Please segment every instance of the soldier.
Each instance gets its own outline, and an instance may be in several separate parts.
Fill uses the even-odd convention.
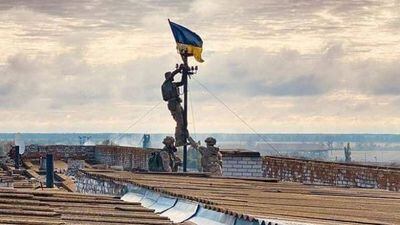
[[[175,142],[174,138],[170,136],[168,136],[163,140],[163,144],[165,145],[160,153],[160,156],[162,160],[163,170],[165,172],[176,172],[178,171],[178,167],[181,166],[182,163],[179,157],[178,157],[174,154],[178,151],[174,145],[174,141]]]
[[[348,141],[347,146],[344,147],[345,161],[346,162],[351,162],[351,149],[350,144]]]
[[[175,135],[176,142],[176,146],[182,146],[186,144],[186,138],[188,135],[188,131],[184,128],[184,124],[183,109],[181,105],[182,100],[179,96],[179,87],[184,85],[184,82],[182,80],[179,82],[174,82],[174,76],[182,71],[184,66],[182,63],[177,69],[171,72],[165,72],[165,80],[161,87],[163,97],[164,101],[168,101],[168,108],[171,114],[176,122]]]
[[[219,148],[214,146],[216,143],[216,139],[212,137],[209,137],[205,139],[206,145],[206,147],[202,146],[200,146],[200,144],[195,142],[191,137],[188,137],[189,141],[192,147],[196,149],[200,152],[202,156],[201,161],[202,169],[203,167],[203,172],[209,172],[213,175],[221,176],[222,174],[222,155],[219,150]]]

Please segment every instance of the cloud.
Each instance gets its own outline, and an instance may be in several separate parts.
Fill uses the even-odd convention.
[[[204,41],[204,57],[206,61],[200,68],[196,78],[259,130],[280,131],[383,130],[397,130],[400,124],[395,118],[399,112],[400,84],[397,61],[400,55],[397,12],[391,1],[373,2],[368,1],[334,2],[297,1],[292,3],[268,1],[110,1],[26,1],[0,1],[0,51],[0,69],[2,76],[0,80],[0,130],[69,131],[120,131],[154,105],[161,100],[160,89],[164,72],[172,69],[179,60],[166,19],[169,18],[192,29],[201,35]],[[198,86],[194,80],[190,80],[191,99],[194,103],[198,131],[248,132],[234,118]],[[165,106],[161,104],[145,121],[145,125],[138,125],[137,130],[169,131],[174,125]]]
[[[369,60],[362,62],[358,63],[355,67],[356,78],[358,87],[362,92],[371,94],[376,95],[389,95],[400,96],[400,66],[397,61],[387,62],[381,62],[373,60]]]
[[[343,51],[340,45],[331,45],[322,54],[310,60],[307,55],[303,55],[294,50],[283,50],[278,53],[270,53],[260,49],[254,48],[238,49],[225,54],[217,54],[210,57],[204,69],[200,66],[199,79],[205,77],[205,81],[215,90],[222,94],[240,94],[246,97],[263,96],[267,95],[280,96],[296,96],[321,95],[330,91],[341,83],[342,70],[341,53]]]
[[[201,64],[197,78],[246,120],[262,131],[301,131],[354,130],[350,125],[373,130],[373,125],[361,123],[373,114],[383,116],[377,119],[383,124],[399,112],[398,102],[399,94],[393,91],[385,92],[385,98],[378,97],[379,87],[391,87],[389,83],[396,85],[395,72],[398,67],[368,62],[349,65],[342,62],[341,45],[331,45],[321,51],[321,55],[310,60],[307,56],[292,50],[284,50],[277,55],[258,49],[240,49],[227,53],[212,55],[205,64]],[[21,120],[25,124],[30,124],[32,131],[43,129],[49,131],[59,130],[100,131],[108,130],[119,132],[125,128],[161,100],[160,89],[164,72],[171,69],[178,58],[166,56],[141,58],[117,65],[93,66],[84,62],[79,52],[71,52],[51,58],[31,58],[20,54],[9,58],[2,72],[5,76],[1,83],[2,103],[3,110],[0,114],[9,121]],[[211,96],[203,94],[200,88],[190,79],[192,89],[191,96],[198,131],[233,132],[249,132],[242,124]],[[163,103],[133,130],[167,131],[173,126],[173,122]],[[365,88],[361,81],[357,82],[362,75],[369,84],[375,84],[374,88]],[[23,125],[12,125],[3,120],[5,126],[24,129]],[[319,123],[329,124],[329,128],[317,128]],[[396,121],[387,128],[393,130],[399,125]],[[299,120],[303,120],[300,125],[292,126]],[[361,71],[370,71],[367,75]],[[376,121],[375,126],[382,126]],[[17,111],[25,112],[24,116]],[[350,122],[356,118],[358,122]],[[256,56],[249,59],[249,55]]]
[[[8,59],[6,66],[0,69],[2,76],[0,80],[0,107],[9,108],[21,107],[24,104],[28,102],[38,94],[39,90],[40,83],[37,81],[41,78],[40,68],[41,64],[36,64],[30,59],[22,55],[18,54]]]
[[[36,104],[45,99],[48,104],[42,107],[50,107],[53,109],[64,108],[73,108],[78,105],[87,104],[94,105],[109,104],[115,101],[130,104],[142,104],[148,101],[160,100],[160,86],[164,78],[163,75],[166,70],[171,70],[175,65],[175,58],[164,55],[159,57],[141,58],[117,65],[92,65],[86,62],[83,55],[78,51],[71,51],[71,52],[48,58],[40,57],[29,57],[22,54],[11,56],[3,67],[1,71],[3,75],[0,81],[0,93],[2,93],[2,106],[7,105],[14,108],[22,107],[17,104],[11,104],[18,102],[27,104],[32,101]]]

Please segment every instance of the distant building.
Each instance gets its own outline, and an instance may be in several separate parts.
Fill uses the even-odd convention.
[[[266,155],[280,155],[299,158],[320,159],[328,159],[330,150],[328,146],[324,144],[320,143],[295,142],[294,142],[272,142],[268,143],[257,143],[256,148],[261,154]]]

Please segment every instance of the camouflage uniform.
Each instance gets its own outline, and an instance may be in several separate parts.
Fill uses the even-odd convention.
[[[173,137],[168,136],[163,140],[163,144],[165,145],[160,153],[161,159],[162,159],[163,169],[164,172],[176,172],[178,171],[178,167],[181,166],[182,163],[179,157],[176,156],[175,153],[177,150],[174,144],[175,141]]]
[[[175,137],[177,141],[177,146],[182,146],[185,142],[185,138],[187,133],[184,128],[183,109],[181,105],[181,99],[178,97],[177,99],[173,99],[168,101],[168,108],[173,118],[176,122],[175,133]]]
[[[176,122],[175,134],[176,144],[178,146],[182,146],[185,144],[185,140],[188,135],[188,131],[184,127],[183,109],[181,105],[182,100],[179,96],[179,86],[183,86],[183,82],[173,82],[173,78],[176,74],[180,72],[181,67],[173,72],[167,72],[165,75],[165,80],[162,86],[169,87],[164,90],[162,87],[164,100],[168,102],[168,108],[173,118]]]
[[[207,145],[205,148],[205,146],[201,146],[195,142],[194,141],[190,136],[189,140],[192,146],[200,152],[202,156],[201,160],[201,164],[203,169],[203,172],[209,172],[213,175],[221,176],[222,174],[222,156],[218,148],[214,146],[216,144],[216,140],[212,137],[208,137],[205,141]]]
[[[160,156],[162,160],[162,171],[165,172],[172,172],[171,163],[171,159],[169,155],[166,151],[161,151],[160,154]]]

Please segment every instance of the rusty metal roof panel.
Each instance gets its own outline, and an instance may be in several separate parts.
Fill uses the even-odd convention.
[[[143,207],[138,203],[133,203],[125,202],[112,196],[94,195],[87,195],[76,193],[72,193],[53,191],[23,191],[15,189],[5,188],[0,188],[0,224],[47,224],[51,225],[56,224],[133,224],[152,224],[156,225],[173,224],[168,218],[157,215],[153,211]]]

